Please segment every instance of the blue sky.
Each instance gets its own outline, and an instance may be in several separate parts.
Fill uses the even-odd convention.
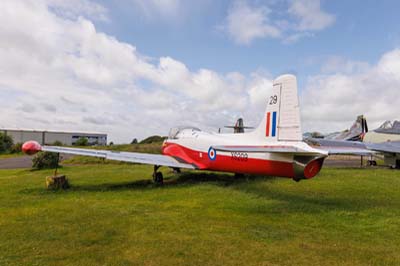
[[[344,57],[350,60],[365,61],[371,64],[375,63],[384,52],[398,47],[400,39],[400,32],[398,11],[400,7],[399,1],[368,1],[321,1],[321,8],[326,12],[335,16],[335,22],[321,31],[313,32],[313,36],[303,38],[293,43],[286,44],[280,39],[266,38],[253,40],[249,45],[241,45],[234,42],[225,34],[217,28],[224,20],[233,1],[207,1],[186,5],[184,10],[180,10],[173,16],[160,16],[157,12],[148,15],[142,14],[142,10],[127,1],[123,3],[119,1],[101,1],[109,10],[110,22],[96,23],[100,30],[116,37],[122,41],[134,44],[142,53],[156,58],[167,55],[183,62],[191,69],[208,68],[221,72],[227,72],[238,71],[244,73],[250,73],[256,69],[261,68],[266,69],[274,76],[290,71],[296,73],[303,79],[310,75],[320,73],[320,67],[325,57],[335,55]],[[280,13],[289,5],[283,1],[277,1],[280,3],[270,5],[278,8],[271,13]],[[246,1],[255,7],[268,6],[271,1]]]
[[[169,127],[179,124],[191,125],[214,131],[226,124],[233,124],[238,117],[243,117],[247,124],[256,126],[265,108],[265,101],[274,78],[283,73],[297,74],[300,93],[303,131],[331,132],[348,128],[358,114],[365,114],[372,128],[388,120],[399,119],[400,101],[398,94],[400,86],[400,19],[398,12],[400,5],[398,1],[258,0],[185,1],[181,0],[20,0],[5,0],[0,3],[0,109],[3,115],[0,121],[2,127],[95,131],[106,132],[114,142],[125,142],[155,134],[166,135]]]

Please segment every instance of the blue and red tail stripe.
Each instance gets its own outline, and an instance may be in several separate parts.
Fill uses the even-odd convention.
[[[267,113],[266,124],[266,137],[270,137],[268,136],[274,137],[276,136],[277,118],[277,112],[275,111],[276,112],[272,112],[272,117],[270,112]]]

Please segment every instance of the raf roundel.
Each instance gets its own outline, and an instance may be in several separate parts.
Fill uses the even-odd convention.
[[[208,151],[208,155],[209,159],[213,161],[214,160],[216,159],[217,153],[216,155],[216,150],[211,147],[210,147]]]

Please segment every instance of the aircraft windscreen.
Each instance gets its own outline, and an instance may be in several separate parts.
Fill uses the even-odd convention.
[[[400,130],[400,121],[396,121],[398,120],[394,121],[393,126],[392,128],[398,130]]]
[[[168,137],[170,139],[177,139],[179,134],[180,133],[184,130],[201,131],[199,128],[193,127],[183,126],[185,127],[175,127],[170,129]]]

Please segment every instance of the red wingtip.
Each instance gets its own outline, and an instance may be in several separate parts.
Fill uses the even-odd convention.
[[[22,151],[26,154],[31,155],[35,154],[40,151],[41,151],[41,146],[38,142],[34,141],[26,141],[22,146]]]

